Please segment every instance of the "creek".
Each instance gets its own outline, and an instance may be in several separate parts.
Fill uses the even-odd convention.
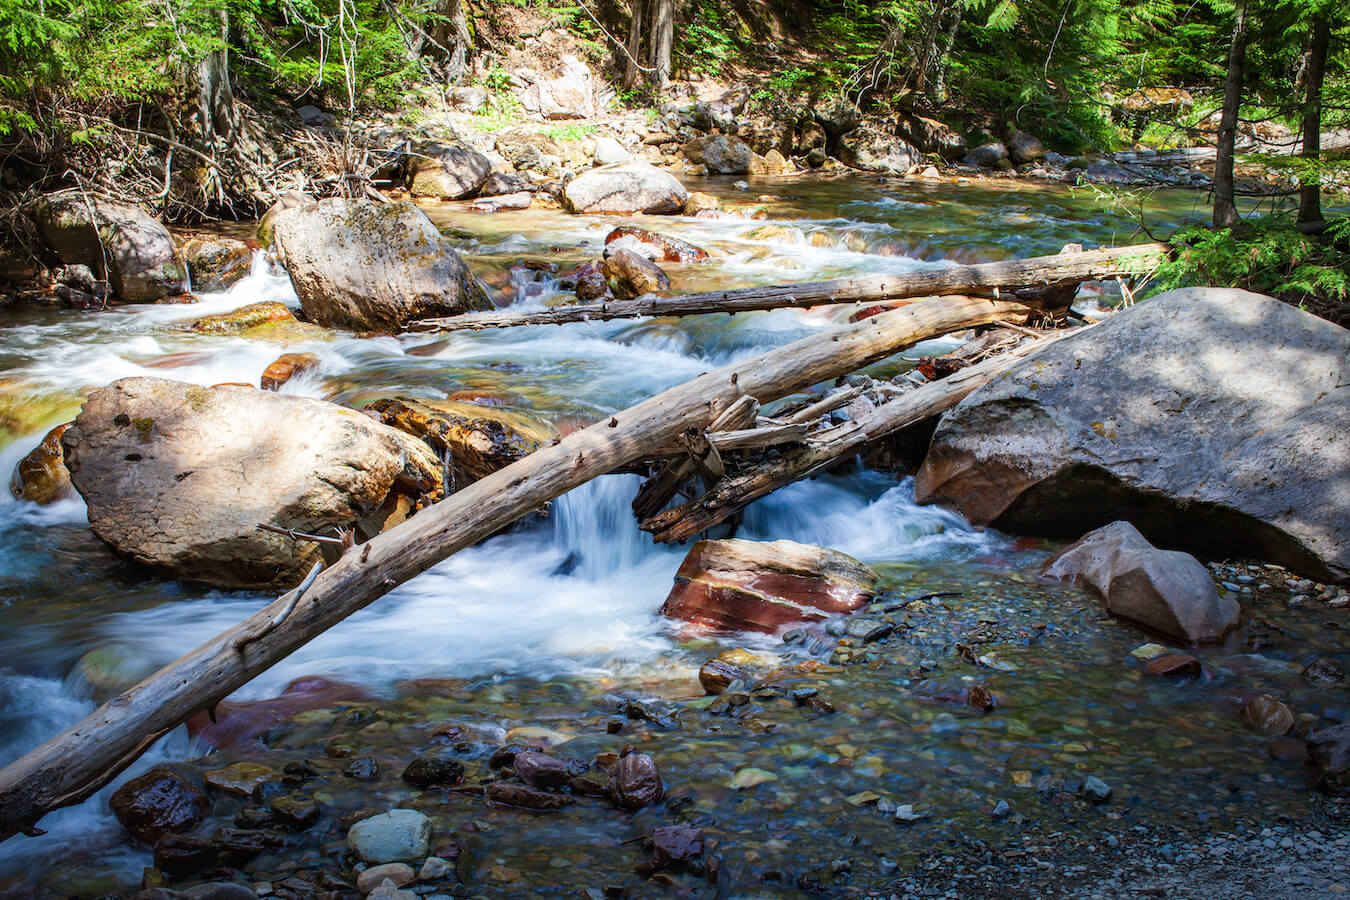
[[[417,806],[472,852],[471,874],[491,896],[565,895],[631,880],[637,851],[625,841],[668,821],[693,821],[720,836],[730,883],[779,895],[876,878],[923,861],[944,841],[1013,839],[1047,821],[1067,832],[1232,824],[1248,816],[1296,815],[1310,803],[1301,766],[1270,762],[1271,743],[1243,729],[1235,706],[1254,693],[1276,689],[1314,712],[1346,698],[1312,691],[1297,674],[1316,655],[1350,664],[1332,615],[1285,608],[1280,573],[1250,599],[1252,623],[1236,643],[1205,653],[1212,677],[1184,684],[1145,679],[1129,652],[1149,637],[1105,618],[1079,591],[1037,579],[1052,545],[973,529],[953,513],[915,506],[907,478],[855,468],[787,488],[749,508],[738,537],[816,542],[862,558],[884,574],[883,602],[941,590],[957,596],[907,605],[898,638],[854,667],[817,669],[805,650],[766,638],[690,636],[656,614],[686,548],[653,546],[628,509],[639,478],[611,474],[562,497],[541,517],[456,555],[341,624],[245,687],[234,699],[273,698],[297,677],[320,675],[359,686],[366,697],[339,712],[304,712],[260,745],[212,754],[201,768],[249,758],[273,765],[321,757],[337,741],[382,760],[377,783],[324,788],[325,817],[312,833],[248,866],[251,878],[321,869],[341,835],[340,815],[364,807]],[[441,397],[465,391],[496,397],[562,424],[589,423],[708,369],[751,356],[846,319],[848,308],[370,338],[335,332],[297,343],[189,333],[184,322],[266,299],[299,306],[287,279],[259,254],[247,279],[192,306],[128,306],[97,313],[6,309],[0,341],[0,464],[7,473],[50,427],[73,417],[85,392],[127,375],[153,375],[198,383],[257,382],[262,369],[284,350],[317,353],[322,365],[282,390],[357,406],[386,395]],[[769,218],[637,218],[637,224],[684,239],[713,253],[710,263],[667,266],[675,291],[694,291],[1053,253],[1069,241],[1097,247],[1147,239],[1093,192],[1054,186],[775,179],[739,194],[726,178],[697,186]],[[80,499],[39,507],[0,496],[0,765],[93,711],[105,683],[154,670],[273,599],[162,581],[114,558],[89,531]],[[477,760],[517,729],[548,729],[570,759],[632,743],[657,756],[674,800],[632,817],[597,803],[542,816],[484,807],[473,795],[410,796],[397,762],[433,745],[462,743]],[[180,728],[96,798],[45,818],[46,836],[0,843],[0,896],[94,896],[138,887],[151,853],[127,838],[107,807],[114,785],[165,760],[194,760],[208,751]],[[519,304],[545,304],[559,294],[552,277],[516,265],[523,259],[570,265],[596,257],[615,220],[538,210],[480,216],[455,203],[426,207],[484,280]],[[818,688],[838,711],[812,716],[770,691],[749,716],[714,716],[700,709],[697,666],[730,647],[770,654],[794,668],[775,683]],[[1208,215],[1201,196],[1179,191],[1152,195],[1148,220],[1162,229]],[[926,818],[906,826],[848,799],[866,791],[921,809]],[[1085,809],[1072,798],[1072,779],[1096,773],[1115,789],[1111,806]],[[632,697],[681,716],[682,729],[623,718],[621,702]],[[974,683],[986,684],[1001,702],[983,717],[944,700]],[[945,338],[875,367],[892,375],[914,358],[957,345]],[[1077,307],[1090,314],[1118,301],[1112,290],[1090,285]],[[728,784],[744,768],[763,769],[777,780],[741,791]],[[957,644],[976,647],[982,663],[963,666]],[[1013,804],[1009,820],[989,816],[1000,798]],[[229,823],[228,800],[212,821]]]

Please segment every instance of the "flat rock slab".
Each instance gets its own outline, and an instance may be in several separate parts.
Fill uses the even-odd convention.
[[[1072,537],[1115,520],[1129,520],[1154,543],[1224,557],[1250,556],[1278,562],[1318,580],[1350,580],[1350,354],[1350,331],[1269,297],[1240,290],[1188,288],[1160,295],[1051,345],[978,390],[942,418],[915,484],[918,501],[952,506],[973,523],[1015,532]]]
[[[761,542],[741,540],[699,541],[690,551],[676,574],[675,583],[661,610],[664,615],[723,630],[745,630],[771,633],[786,625],[806,621],[817,621],[856,610],[872,600],[877,576],[870,568],[853,558],[831,549],[787,541]]]

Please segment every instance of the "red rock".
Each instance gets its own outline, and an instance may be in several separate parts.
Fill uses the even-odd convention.
[[[508,782],[496,782],[488,786],[486,794],[489,801],[498,804],[538,810],[553,810],[560,809],[574,802],[570,796],[552,793],[525,785]]]
[[[221,749],[241,745],[275,727],[285,724],[302,712],[333,707],[340,704],[367,700],[370,696],[359,687],[315,676],[298,679],[290,683],[281,696],[265,700],[236,702],[224,701],[216,706],[214,723],[204,711],[194,716],[187,723],[190,734],[203,740],[214,748]]]
[[[1293,728],[1294,722],[1293,714],[1285,704],[1269,694],[1263,694],[1242,707],[1241,714],[1244,721],[1251,728],[1265,735],[1277,736],[1286,734]]]
[[[683,867],[704,851],[704,835],[701,829],[686,825],[674,825],[657,828],[653,834],[653,844],[656,862],[659,867],[665,869]]]
[[[202,791],[170,769],[159,767],[126,783],[111,796],[110,805],[116,817],[138,841],[153,845],[165,834],[184,832],[194,827],[204,819],[210,808],[210,801]]]
[[[661,800],[664,795],[664,787],[659,770],[654,760],[646,754],[630,752],[620,758],[611,773],[607,785],[607,791],[612,801],[619,807],[633,811]]]
[[[984,685],[974,685],[967,691],[965,702],[968,707],[983,712],[992,711],[996,705],[995,697]]]
[[[1203,665],[1200,660],[1194,657],[1182,654],[1162,654],[1148,661],[1144,668],[1145,673],[1154,676],[1169,678],[1178,678],[1202,675],[1203,671]]]
[[[676,573],[675,584],[660,611],[667,616],[718,629],[747,630],[771,633],[783,626],[804,621],[819,621],[834,615],[852,612],[867,604],[874,595],[875,573],[857,560],[833,550],[786,541],[766,542],[724,540],[697,542]]]
[[[704,664],[699,671],[699,680],[707,695],[717,695],[723,693],[732,682],[744,677],[744,673],[737,667],[721,660],[715,659]]]
[[[261,376],[260,383],[261,389],[275,391],[294,377],[317,369],[320,363],[319,357],[311,353],[285,353],[266,367]]]
[[[668,262],[700,262],[708,259],[707,252],[682,240],[630,225],[621,225],[610,232],[605,239],[606,246],[625,238],[624,245],[653,259]]]
[[[529,785],[542,788],[557,788],[567,784],[571,779],[566,764],[555,758],[539,752],[526,750],[515,754],[513,765],[514,770],[519,777]]]

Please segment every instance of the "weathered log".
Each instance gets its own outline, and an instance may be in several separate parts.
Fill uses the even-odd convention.
[[[595,302],[527,310],[501,309],[424,319],[407,325],[411,331],[477,330],[535,324],[558,324],[651,316],[673,316],[793,308],[864,301],[869,302],[958,294],[969,296],[999,296],[1020,291],[1040,292],[1044,289],[1143,273],[1163,258],[1167,248],[1161,243],[1148,244],[960,266],[941,266],[903,273],[861,276],[816,282],[660,297],[649,294],[623,301]],[[1029,296],[1023,302],[1038,306]]]
[[[644,482],[632,502],[634,513],[640,520],[655,513],[668,503],[682,485],[695,472],[695,463],[688,455],[685,445],[679,441],[676,451],[662,452],[656,456],[671,456],[679,454],[679,458],[669,459],[656,475]],[[713,420],[709,430],[716,431],[741,428],[754,422],[760,406],[758,400],[753,395],[746,395],[739,398]]]
[[[97,709],[93,714],[0,771],[0,840],[32,826],[50,810],[82,801],[137,758],[161,736],[203,708],[209,708],[323,632],[410,579],[569,490],[675,442],[686,428],[704,426],[743,395],[772,400],[869,365],[921,340],[1029,312],[1011,302],[973,299],[960,303],[920,302],[853,325],[825,332],[687,381],[483,478],[346,554],[321,574],[281,621],[275,621],[289,602],[281,598],[198,647]]]
[[[860,451],[864,444],[886,436],[941,413],[1033,351],[1043,348],[1050,340],[1030,341],[1005,353],[966,368],[942,380],[927,384],[877,407],[865,416],[810,435],[802,446],[784,451],[781,456],[719,481],[708,492],[691,501],[640,521],[642,530],[650,532],[656,542],[670,543],[686,540],[726,520],[756,500],[794,482],[810,476]]]

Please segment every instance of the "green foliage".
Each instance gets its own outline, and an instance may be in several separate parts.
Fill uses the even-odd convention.
[[[481,84],[488,94],[488,101],[486,107],[474,115],[474,126],[476,130],[486,133],[494,133],[512,127],[519,122],[522,104],[519,98],[511,88],[510,73],[497,64],[482,77]]]
[[[573,142],[583,140],[599,127],[594,124],[577,124],[572,124],[546,127],[540,132],[556,142]]]
[[[1238,287],[1280,297],[1292,303],[1320,308],[1350,300],[1350,253],[1345,248],[1350,237],[1350,219],[1333,220],[1327,233],[1316,236],[1305,234],[1287,217],[1272,215],[1248,220],[1233,228],[1214,230],[1202,226],[1183,229],[1170,239],[1175,254],[1158,269],[1158,291],[1191,285]]]

